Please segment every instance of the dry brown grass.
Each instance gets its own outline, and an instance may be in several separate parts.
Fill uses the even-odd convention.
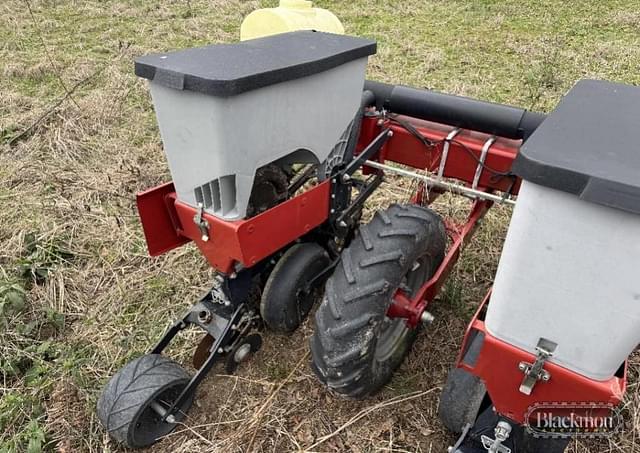
[[[169,179],[147,89],[133,74],[132,58],[147,52],[236,39],[241,18],[259,5],[259,1],[207,0],[153,2],[144,0],[121,2],[31,0],[32,18],[24,0],[5,0],[0,8],[0,290],[26,291],[26,305],[20,309],[0,311],[0,451],[37,451],[92,452],[116,450],[100,427],[93,409],[102,383],[128,360],[142,353],[156,340],[172,317],[190,305],[208,285],[212,273],[192,245],[153,260],[147,256],[134,204],[134,193]],[[307,341],[312,329],[308,323],[288,338],[265,333],[265,348],[235,376],[220,375],[217,369],[201,386],[199,398],[185,425],[157,445],[152,451],[180,452],[303,451],[400,451],[440,452],[453,440],[436,420],[438,392],[454,359],[467,320],[492,281],[510,212],[504,207],[492,212],[459,263],[434,311],[436,323],[419,337],[412,354],[385,390],[371,400],[354,402],[341,399],[321,388],[308,367]],[[603,2],[448,2],[411,0],[406,2],[318,1],[342,17],[350,33],[377,37],[381,50],[369,65],[372,78],[415,85],[548,110],[574,81],[586,75],[636,83],[640,81],[637,1]],[[598,444],[575,443],[570,452],[640,452],[636,438],[640,422],[639,364],[633,360],[627,401],[625,433]],[[407,196],[409,184],[394,179],[380,189],[368,208],[372,210]],[[463,200],[446,196],[436,205],[444,215],[464,212]],[[174,357],[187,365],[193,334],[173,348]],[[68,88],[81,84],[69,97],[59,80]]]

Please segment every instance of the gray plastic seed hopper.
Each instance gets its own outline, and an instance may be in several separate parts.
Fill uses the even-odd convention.
[[[360,105],[368,56],[376,53],[375,41],[346,36],[307,31],[284,34],[232,44],[216,45],[142,57],[136,60],[136,75],[150,80],[150,88],[166,154],[179,200],[193,206],[201,203],[209,213],[228,220],[244,219],[257,168],[275,162],[324,162],[348,129]]]

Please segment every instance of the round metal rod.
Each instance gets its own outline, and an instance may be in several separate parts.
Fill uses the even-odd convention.
[[[454,193],[475,199],[481,199],[490,200],[499,203],[503,203],[511,205],[515,205],[515,200],[479,190],[472,189],[461,185],[454,184],[424,175],[372,161],[366,161],[365,164],[370,167],[396,174],[421,180],[425,182],[429,186],[438,187]]]

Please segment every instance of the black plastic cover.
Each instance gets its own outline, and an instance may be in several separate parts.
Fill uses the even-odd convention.
[[[413,117],[509,138],[526,140],[545,119],[545,114],[532,112],[519,108],[447,94],[440,93],[430,90],[420,89],[398,85],[392,85],[371,81],[365,81],[365,90],[371,90],[376,96],[375,102],[378,109],[384,108],[393,112]]]
[[[173,89],[193,91],[215,96],[224,97],[231,96],[263,87],[312,75],[376,53],[376,42],[368,39],[311,31],[298,31],[230,44],[221,44],[139,57],[135,62],[135,74]]]
[[[611,82],[592,80],[584,80],[577,83],[565,96],[557,107],[535,131],[523,145],[515,162],[512,171],[524,179],[540,185],[577,195],[583,200],[640,214],[640,147],[639,143],[640,123],[640,88]]]

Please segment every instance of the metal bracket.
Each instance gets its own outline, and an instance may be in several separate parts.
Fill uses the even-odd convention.
[[[366,201],[380,185],[383,181],[383,174],[379,173],[380,174],[373,175],[366,179],[360,187],[358,195],[352,200],[350,204],[341,211],[335,222],[338,229],[345,229],[345,232],[354,226],[354,217],[358,212],[362,210]],[[353,178],[351,181],[356,181]]]
[[[393,131],[388,128],[386,128],[379,133],[368,146],[350,162],[347,165],[341,175],[343,182],[348,182],[352,174],[356,171],[361,168],[363,164],[377,153],[387,141],[387,140],[393,136]]]
[[[511,425],[505,421],[499,421],[494,431],[495,435],[495,439],[491,439],[491,438],[485,435],[481,435],[481,440],[484,448],[490,453],[511,453],[511,449],[502,444],[509,438],[512,429]]]
[[[531,395],[532,392],[537,382],[541,380],[545,382],[550,381],[551,375],[548,371],[544,369],[544,365],[547,360],[552,357],[554,352],[557,347],[557,344],[549,340],[542,338],[540,338],[536,348],[537,354],[535,362],[533,364],[526,362],[520,362],[518,366],[519,370],[523,372],[525,376],[520,386],[519,391],[526,395]]]
[[[458,438],[456,442],[453,446],[448,447],[447,452],[450,453],[458,453],[460,452],[459,448],[461,447],[465,440],[468,434],[472,427],[472,423],[469,423],[464,426],[461,434]]]
[[[437,177],[440,181],[443,177],[446,164],[450,147],[451,141],[460,133],[461,129],[455,128],[447,135],[444,141],[442,155],[440,161]]]
[[[350,161],[342,166],[331,179],[331,195],[330,220],[338,229],[338,236],[343,235],[351,229],[353,225],[350,225],[350,218],[361,209],[365,201],[369,197],[382,181],[382,176],[378,177],[370,178],[365,181],[358,180],[351,176],[371,158],[380,151],[383,146],[393,135],[393,131],[385,127],[364,150]],[[359,186],[360,191],[358,197],[354,200],[351,199],[351,188]]]
[[[194,222],[199,229],[202,235],[202,239],[205,243],[210,239],[209,233],[209,226],[208,222],[204,218],[204,207],[203,203],[198,203],[197,213],[194,217]]]
[[[496,137],[492,136],[484,143],[476,170],[473,181],[472,185],[472,189],[477,189],[479,182],[481,176],[484,169],[485,160],[487,155],[490,148],[496,141]]]

